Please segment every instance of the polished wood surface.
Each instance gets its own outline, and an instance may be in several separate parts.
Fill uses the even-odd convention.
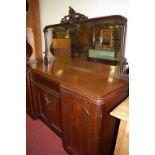
[[[98,64],[78,59],[73,58],[63,59],[57,58],[48,63],[44,63],[40,61],[29,62],[28,70],[30,74],[30,79],[29,81],[31,86],[33,111],[34,115],[39,118],[49,127],[57,134],[62,137],[63,145],[66,151],[71,155],[83,155],[87,154],[92,155],[111,155],[113,154],[119,122],[119,120],[109,115],[110,111],[113,109],[128,96],[128,81],[117,79],[115,75],[118,66],[107,65],[103,64]]]
[[[115,148],[114,155],[128,155],[129,153],[129,97],[128,97],[119,105],[111,112],[109,113],[113,116],[120,119],[121,121],[119,127],[119,129],[116,143]]]
[[[121,88],[127,89],[128,87],[128,81],[118,79],[114,76],[117,71],[117,66],[114,66],[102,64],[98,64],[77,59],[64,59],[56,58],[47,64],[39,63],[30,63],[31,68],[33,71],[38,73],[50,79],[58,82],[61,83],[61,87],[67,88],[75,91],[82,95],[84,95],[92,99],[103,100],[104,95],[109,95],[111,92],[116,91]]]
[[[44,123],[58,134],[58,136],[61,136],[61,121],[60,100],[60,91],[59,84],[49,80],[44,77],[40,76],[37,75],[39,74],[33,73],[31,70],[31,83],[33,100],[34,112],[35,116],[41,119]]]
[[[85,98],[73,92],[69,91],[66,89],[61,89],[61,104],[62,122],[63,140],[64,148],[72,155],[81,154],[79,155],[84,155],[88,154],[91,155],[95,155],[99,154],[99,149],[100,131],[101,116],[102,114],[101,107],[97,105]]]

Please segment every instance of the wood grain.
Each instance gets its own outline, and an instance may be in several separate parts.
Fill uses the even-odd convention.
[[[30,58],[30,60],[40,59],[42,58],[42,54],[41,39],[40,21],[40,19],[39,4],[39,0],[28,0],[29,8],[28,12],[27,10],[26,19],[26,25],[27,31],[31,31],[26,33],[28,33],[29,40],[28,38],[29,42],[29,43],[32,47],[33,48],[33,52]]]
[[[29,68],[33,99],[34,103],[34,111],[38,113],[39,111],[39,118],[44,122],[54,131],[62,138],[63,144],[66,151],[73,155],[78,155],[76,154],[85,155],[87,154],[92,155],[102,155],[104,154],[109,155],[113,154],[119,122],[119,120],[109,115],[109,112],[113,109],[120,103],[128,96],[128,81],[118,79],[114,76],[117,66],[114,66],[102,64],[98,64],[78,59],[65,58],[61,59],[56,57],[52,62],[47,63],[37,62],[29,62]]]
[[[47,79],[56,81],[57,83],[61,83],[61,87],[73,90],[78,93],[86,96],[89,98],[96,100],[103,100],[103,97],[115,91],[120,88],[124,89],[128,88],[128,81],[118,79],[115,77],[115,73],[117,69],[117,66],[106,65],[104,64],[100,64],[84,61],[84,60],[69,58],[64,59],[56,58],[47,64],[39,63],[30,63],[31,69],[33,70],[34,74],[35,72],[40,74],[47,78]]]
[[[129,97],[128,97],[119,105],[111,112],[110,113],[111,115],[122,120],[129,121]]]
[[[128,97],[119,105],[111,112],[109,113],[113,116],[120,119],[121,120],[120,122],[119,129],[117,137],[117,139],[115,147],[114,155],[128,155],[129,153],[129,97]]]

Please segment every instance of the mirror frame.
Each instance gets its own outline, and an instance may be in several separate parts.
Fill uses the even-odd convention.
[[[78,24],[92,23],[101,22],[105,22],[116,21],[121,25],[121,29],[122,35],[121,33],[120,47],[120,51],[118,57],[119,60],[117,64],[114,65],[118,65],[118,72],[117,77],[121,79],[128,79],[128,73],[127,75],[128,66],[127,59],[126,61],[125,54],[125,44],[126,38],[127,22],[127,18],[120,15],[103,16],[103,17],[92,18],[88,19],[88,17],[82,14],[76,12],[73,8],[69,7],[69,15],[63,16],[65,17],[61,19],[60,24],[48,25],[43,29],[45,41],[45,49],[43,62],[47,63],[50,61],[48,57],[48,53],[47,36],[48,31],[50,28],[61,27],[67,27],[65,26],[73,27]],[[94,41],[94,38],[93,39]]]

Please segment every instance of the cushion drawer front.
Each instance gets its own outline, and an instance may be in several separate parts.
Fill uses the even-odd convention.
[[[57,92],[60,93],[59,85],[60,84],[56,82],[48,79],[36,73],[31,73],[31,81],[34,81],[42,85],[45,85],[43,86],[50,88],[48,89],[52,89],[52,90]]]

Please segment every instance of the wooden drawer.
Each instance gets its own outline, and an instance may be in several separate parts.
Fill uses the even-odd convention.
[[[52,90],[57,92],[60,93],[59,84],[46,78],[41,76],[41,75],[35,73],[31,73],[31,81],[34,81],[50,89],[52,89]]]

